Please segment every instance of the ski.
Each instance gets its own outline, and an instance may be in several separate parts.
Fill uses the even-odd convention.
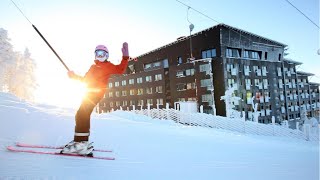
[[[110,157],[94,156],[88,156],[77,154],[63,154],[56,152],[37,151],[33,150],[28,150],[24,149],[16,148],[12,146],[7,146],[7,150],[14,152],[28,153],[39,154],[53,155],[62,156],[68,156],[73,157],[86,158],[93,159],[110,160],[115,160],[115,158],[114,157]]]
[[[41,145],[37,145],[24,143],[16,142],[16,144],[15,145],[19,147],[34,148],[39,148],[54,149],[62,149],[65,147],[61,146],[55,146]],[[94,147],[94,151],[99,152],[114,152],[111,150],[95,149]]]

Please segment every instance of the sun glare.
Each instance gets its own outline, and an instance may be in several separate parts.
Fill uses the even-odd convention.
[[[51,85],[47,84],[43,84],[39,86],[38,92],[35,97],[37,102],[42,103],[53,105],[60,107],[77,108],[79,107],[82,100],[85,94],[86,90],[86,86],[84,83],[66,78],[67,79],[59,80],[59,86],[52,84]]]

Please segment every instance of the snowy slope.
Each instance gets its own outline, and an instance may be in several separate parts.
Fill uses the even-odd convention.
[[[73,137],[74,120],[73,116],[76,110],[68,109],[60,109],[56,107],[41,105],[34,105],[23,102],[8,94],[0,93],[0,179],[130,179],[197,179],[240,179],[305,180],[319,180],[319,147],[317,143],[293,139],[239,134],[234,132],[198,127],[186,127],[170,121],[155,120],[128,112],[121,111],[100,115],[96,114],[92,115],[91,138],[97,148],[111,149],[115,151],[106,155],[116,157],[116,161],[110,161],[43,155],[8,152],[5,147],[17,141],[31,143],[53,145],[61,145],[70,141]]]

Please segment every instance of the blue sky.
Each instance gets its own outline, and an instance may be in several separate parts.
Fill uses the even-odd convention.
[[[115,1],[103,0],[57,0],[53,1],[45,0],[14,0],[31,21],[42,33],[57,51],[69,68],[81,74],[85,73],[93,61],[93,49],[98,44],[106,44],[110,52],[110,58],[116,60],[120,59],[122,42],[128,41],[131,56],[137,56],[174,41],[178,37],[189,34],[189,24],[187,20],[187,7],[175,0],[157,0],[151,1],[145,0],[133,1],[119,0]],[[298,69],[316,74],[310,81],[320,82],[320,58],[316,51],[320,48],[319,41],[319,29],[310,22],[284,0],[226,0],[222,1],[214,0],[179,0],[209,16],[218,22],[227,24],[265,37],[289,45],[289,58],[303,63]],[[56,89],[60,82],[67,85],[66,71],[53,54],[36,33],[31,26],[9,0],[1,0],[0,5],[0,27],[8,30],[11,41],[17,51],[23,51],[25,47],[29,48],[33,57],[38,63],[38,73],[40,88],[39,94],[42,93],[44,98],[51,89]],[[319,26],[319,0],[289,0],[296,6]],[[216,25],[216,22],[190,9],[189,14],[189,19],[195,26],[194,33]]]

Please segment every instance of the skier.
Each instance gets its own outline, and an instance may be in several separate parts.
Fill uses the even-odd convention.
[[[94,108],[97,104],[101,100],[105,93],[108,82],[109,76],[113,74],[123,74],[127,67],[129,58],[128,43],[124,42],[122,49],[122,54],[123,54],[121,63],[119,65],[115,65],[108,61],[109,52],[106,46],[102,45],[96,46],[95,51],[95,64],[92,65],[84,77],[77,75],[73,71],[69,71],[68,74],[69,78],[79,80],[87,84],[87,90],[86,95],[83,99],[81,104],[75,116],[75,129],[74,140],[68,143],[60,153],[68,153],[86,155],[92,155],[93,148],[92,143],[89,143],[90,127],[90,117],[92,112]]]

